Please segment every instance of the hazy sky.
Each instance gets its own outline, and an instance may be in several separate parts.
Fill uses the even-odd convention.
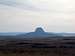
[[[0,0],[0,32],[26,32],[35,31],[33,30],[37,27],[41,27],[45,28],[46,31],[51,32],[75,32],[75,0]]]

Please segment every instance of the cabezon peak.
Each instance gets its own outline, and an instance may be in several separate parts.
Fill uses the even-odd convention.
[[[38,32],[40,33],[43,32],[41,33],[45,32],[41,27],[37,27],[39,28],[36,28],[35,32]]]

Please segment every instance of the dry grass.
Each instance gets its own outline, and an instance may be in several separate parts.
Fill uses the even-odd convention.
[[[0,56],[16,56],[16,54],[14,53],[0,53]]]
[[[25,52],[27,51],[21,53],[17,51],[16,53],[9,53],[11,52],[1,53],[0,51],[0,56],[75,56],[75,48],[33,48],[31,49],[30,50],[30,51]]]
[[[75,56],[75,47],[71,47],[71,48],[65,48],[63,47],[61,48],[59,46],[64,46],[68,44],[70,44],[70,45],[75,45],[75,39],[72,39],[72,40],[69,39],[69,40],[62,40],[62,39],[40,39],[40,40],[39,39],[37,40],[37,39],[33,39],[33,41],[28,40],[28,41],[25,41],[25,40],[17,40],[17,41],[6,41],[4,40],[4,41],[0,41],[0,56]],[[38,46],[38,44],[37,45],[33,45],[37,43],[40,43],[39,45],[42,46],[42,44],[44,44],[43,46],[46,44],[47,44],[47,46],[49,46],[50,48],[44,48],[42,47],[42,48],[36,48],[36,47],[34,47],[32,48],[32,46]],[[50,47],[50,46],[57,46],[52,48],[52,47]],[[28,46],[28,48],[25,47]],[[1,50],[3,48],[3,50]],[[27,44],[28,43],[28,44]],[[41,45],[40,45],[41,44]],[[30,47],[29,47],[30,46]]]

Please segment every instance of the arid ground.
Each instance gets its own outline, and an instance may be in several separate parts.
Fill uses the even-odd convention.
[[[24,39],[14,40],[16,39],[12,40],[0,40],[0,56],[75,56],[75,39],[73,38],[62,38],[64,39],[58,38],[48,38],[46,39],[29,39],[31,40]]]

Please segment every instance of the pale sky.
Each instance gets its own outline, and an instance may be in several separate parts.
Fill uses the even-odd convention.
[[[37,27],[41,27],[45,28],[46,31],[51,32],[75,32],[75,0],[0,0],[0,32],[28,32],[35,31],[33,30]]]

